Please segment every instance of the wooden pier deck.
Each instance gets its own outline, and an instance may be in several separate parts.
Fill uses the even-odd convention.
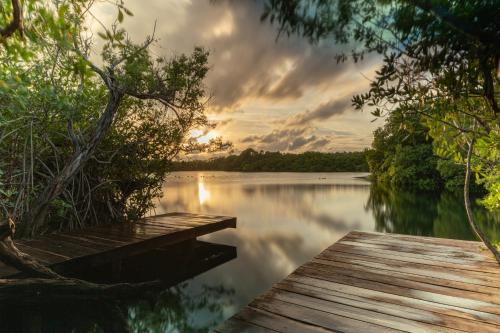
[[[16,240],[17,247],[22,251],[34,257],[41,262],[61,272],[69,271],[73,268],[89,267],[110,263],[118,263],[122,259],[158,248],[193,240],[200,236],[224,229],[236,227],[236,218],[232,217],[183,213],[169,213],[152,217],[148,217],[136,222],[104,225],[95,226],[75,231],[49,234],[35,239],[27,240]],[[14,269],[4,265],[0,265],[0,277],[12,276],[19,272]]]
[[[295,333],[348,332],[500,332],[500,268],[490,253],[478,242],[364,232],[351,232],[312,260],[300,267],[285,279],[273,286],[271,290],[260,296],[214,331],[219,333],[240,332],[291,332]]]

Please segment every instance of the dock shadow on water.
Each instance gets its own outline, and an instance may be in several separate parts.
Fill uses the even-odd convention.
[[[190,240],[175,245],[157,249],[127,258],[120,263],[119,267],[114,263],[79,270],[75,268],[65,272],[65,276],[83,279],[93,282],[109,284],[118,283],[137,283],[158,280],[162,281],[163,290],[154,289],[150,294],[146,291],[143,297],[126,297],[112,301],[92,298],[75,300],[41,301],[39,297],[35,302],[20,295],[15,301],[0,305],[0,326],[3,332],[159,332],[204,332],[224,319],[222,313],[235,291],[220,284],[200,285],[197,291],[188,290],[185,281],[237,257],[236,247],[194,240]],[[207,318],[205,323],[198,319],[194,320],[193,316],[203,316]]]

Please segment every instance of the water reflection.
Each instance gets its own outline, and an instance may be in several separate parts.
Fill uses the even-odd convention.
[[[355,173],[231,173],[221,172],[181,172],[170,175],[165,187],[166,195],[157,206],[156,213],[168,211],[184,211],[230,215],[239,217],[237,230],[227,230],[204,236],[204,240],[236,246],[238,250],[238,259],[227,263],[189,281],[188,288],[219,282],[235,291],[230,300],[232,305],[224,308],[223,312],[227,318],[252,299],[340,238],[351,230],[363,230],[466,239],[474,239],[468,226],[460,196],[447,193],[440,194],[395,192],[379,187],[375,187]],[[475,206],[476,216],[486,231],[494,238],[499,238],[498,217]],[[206,200],[192,200],[200,197],[200,182],[205,193],[209,193]]]
[[[238,248],[238,258],[230,255],[220,257],[216,265],[208,265],[178,259],[187,251],[169,249],[163,252],[163,257],[178,258],[172,264],[157,256],[150,261],[140,258],[128,265],[134,276],[144,274],[150,278],[163,273],[163,279],[172,278],[171,283],[191,278],[146,300],[120,301],[120,310],[128,325],[136,332],[207,332],[280,280],[351,230],[375,231],[465,239],[474,239],[468,226],[460,194],[444,193],[439,194],[395,192],[383,187],[373,186],[364,179],[356,178],[364,175],[353,173],[236,173],[214,172],[181,172],[170,175],[165,186],[165,197],[160,200],[154,212],[158,214],[168,211],[182,211],[238,216],[238,229],[229,229],[202,237],[201,241],[227,245],[218,249]],[[2,331],[45,332],[90,332],[111,331],[102,318],[115,318],[119,322],[119,314],[98,305],[86,304],[29,306],[25,308],[4,304],[0,309],[0,323]],[[474,209],[477,220],[492,239],[500,240],[499,213],[487,212],[476,205]],[[163,270],[169,267],[177,271],[177,275]]]
[[[365,209],[372,212],[375,222],[375,231],[397,233],[469,240],[476,240],[466,218],[466,214],[463,202],[463,194],[459,192],[425,193],[395,192],[382,186],[373,185],[370,189],[370,195]],[[498,212],[490,212],[479,206],[473,199],[473,211],[476,221],[489,235],[491,239],[497,240],[500,233]]]
[[[206,190],[203,181],[199,181],[198,184],[198,196],[200,205],[202,205],[210,199],[210,192]]]

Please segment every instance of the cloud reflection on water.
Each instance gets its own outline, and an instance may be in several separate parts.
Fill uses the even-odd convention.
[[[373,223],[370,213],[365,211],[364,207],[369,195],[369,183],[364,180],[354,179],[352,173],[324,174],[262,173],[258,174],[214,172],[179,172],[171,175],[165,186],[166,197],[161,201],[156,210],[157,214],[167,211],[183,211],[238,216],[238,225],[236,230],[226,230],[201,238],[207,241],[236,246],[238,250],[238,258],[198,277],[193,285],[217,281],[235,289],[234,308],[228,309],[228,313],[242,306],[344,235],[351,229],[371,230]]]

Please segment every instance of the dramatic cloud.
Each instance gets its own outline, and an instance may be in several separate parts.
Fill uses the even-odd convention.
[[[330,143],[330,140],[326,138],[320,138],[313,134],[313,128],[285,128],[281,129],[275,130],[268,134],[259,136],[258,135],[254,135],[243,138],[240,142],[248,144],[257,149],[273,151],[294,151],[313,150],[323,148]]]
[[[317,139],[317,137],[313,135],[307,138],[301,137],[299,137],[295,138],[290,144],[288,148],[288,149],[293,151],[294,150],[301,148],[308,144],[316,141]]]
[[[350,105],[350,100],[342,99],[344,100],[334,100],[320,105],[315,109],[311,111],[307,111],[303,113],[298,114],[292,118],[288,121],[288,125],[294,126],[303,125],[301,126],[307,125],[314,121],[321,120],[326,120],[330,118],[335,115],[338,115],[343,113],[347,110]]]
[[[277,38],[277,28],[268,23],[259,21],[263,8],[262,1],[234,1],[224,0],[212,2],[207,0],[187,1],[177,1],[153,0],[146,5],[135,6],[135,2],[126,2],[133,9],[135,17],[130,19],[131,25],[129,29],[137,38],[151,32],[153,25],[152,18],[157,18],[157,34],[163,52],[189,52],[195,46],[205,46],[211,51],[210,60],[212,67],[207,80],[207,85],[214,95],[213,106],[221,110],[230,109],[239,106],[243,100],[251,98],[267,98],[271,100],[294,99],[302,97],[309,88],[324,88],[335,79],[348,72],[353,67],[346,64],[338,65],[333,58],[336,52],[342,50],[338,45],[334,48],[330,45],[310,45],[306,39],[294,36]],[[151,22],[150,26],[145,26],[143,22]],[[169,12],[167,21],[162,19]]]
[[[213,97],[208,111],[218,123],[217,131],[235,143],[236,151],[251,147],[262,149],[300,151],[309,149],[328,150],[361,149],[369,145],[373,128],[367,116],[360,114],[350,116],[350,96],[369,87],[363,76],[369,77],[371,73],[358,73],[363,70],[371,71],[376,58],[369,55],[361,65],[350,62],[338,64],[333,58],[336,53],[346,51],[346,47],[325,43],[311,45],[306,39],[295,36],[277,38],[277,28],[259,20],[263,10],[262,0],[149,0],[146,4],[138,0],[128,0],[126,4],[135,15],[125,21],[127,30],[134,40],[143,40],[146,35],[151,34],[156,19],[156,36],[159,40],[153,51],[155,54],[167,56],[180,53],[190,53],[195,46],[202,46],[210,51],[210,70],[206,80],[207,89]],[[99,14],[100,20],[109,25],[116,17],[116,12],[108,7]]]
[[[331,140],[327,139],[318,139],[310,145],[309,146],[310,149],[313,150],[320,150],[324,148],[326,146],[331,143]]]

